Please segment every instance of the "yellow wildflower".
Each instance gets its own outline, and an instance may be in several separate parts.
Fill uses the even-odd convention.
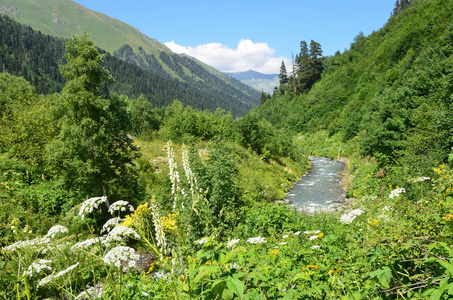
[[[154,271],[158,263],[156,262],[152,262],[154,263],[151,263],[147,272],[145,273],[148,274],[153,271]]]
[[[170,230],[175,230],[177,226],[176,225],[176,219],[179,213],[179,212],[177,213],[172,213],[167,216],[165,216],[161,217],[161,225],[163,228],[172,231]]]
[[[453,219],[453,214],[450,213],[446,215],[442,218],[446,221],[452,221]]]
[[[133,223],[133,219],[132,219],[131,215],[126,215],[125,218],[126,218],[120,225],[122,226],[131,227]]]
[[[368,222],[372,227],[374,227],[378,226],[381,221],[380,219],[373,219]]]
[[[275,257],[279,255],[279,249],[272,249],[274,250],[270,250],[269,253],[271,255]]]
[[[322,238],[324,235],[324,233],[319,233],[318,236],[318,238]]]
[[[301,267],[302,271],[304,271],[308,268],[305,267]]]
[[[317,269],[321,268],[317,265],[307,265],[307,268]]]
[[[331,274],[335,272],[334,270],[329,270],[328,274]]]

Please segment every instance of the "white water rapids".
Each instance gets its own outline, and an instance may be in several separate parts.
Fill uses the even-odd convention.
[[[339,173],[345,170],[346,164],[342,162],[332,160],[322,157],[310,157],[311,164],[311,168],[306,175],[302,177],[298,183],[294,184],[294,188],[289,191],[286,198],[291,201],[293,206],[295,206],[297,210],[312,212],[318,210],[318,209],[327,210],[338,205],[338,200],[344,195],[344,191],[340,186],[341,177]]]

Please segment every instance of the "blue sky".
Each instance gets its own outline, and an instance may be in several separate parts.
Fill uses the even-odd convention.
[[[321,44],[324,55],[333,55],[338,49],[342,52],[349,47],[355,36],[361,31],[366,35],[380,29],[388,20],[396,0],[282,0],[276,1],[260,0],[190,0],[159,0],[131,0],[127,1],[111,0],[74,0],[87,8],[103,13],[129,24],[149,36],[170,47],[173,51],[193,56],[215,67],[221,71],[244,71],[251,69],[264,73],[278,73],[282,59],[290,65],[291,54],[298,54],[300,41],[304,40],[308,42],[313,39]]]

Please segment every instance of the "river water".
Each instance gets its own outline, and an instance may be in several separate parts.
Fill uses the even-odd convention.
[[[338,205],[338,199],[344,195],[344,191],[340,186],[341,177],[339,173],[345,170],[346,164],[340,161],[336,161],[321,157],[310,157],[311,164],[311,168],[306,175],[302,177],[298,183],[294,184],[294,188],[288,192],[286,199],[291,201],[293,206],[295,206],[297,210],[312,212],[320,209],[324,210],[328,210]]]

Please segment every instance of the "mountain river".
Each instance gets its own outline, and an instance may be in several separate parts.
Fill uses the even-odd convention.
[[[293,206],[298,210],[312,212],[320,209],[324,210],[328,210],[338,205],[338,201],[344,194],[344,190],[340,187],[341,177],[339,173],[345,170],[346,164],[343,162],[331,160],[323,157],[310,157],[311,164],[311,168],[306,175],[304,175],[298,183],[294,184],[294,187],[288,193],[286,199],[290,201]]]

